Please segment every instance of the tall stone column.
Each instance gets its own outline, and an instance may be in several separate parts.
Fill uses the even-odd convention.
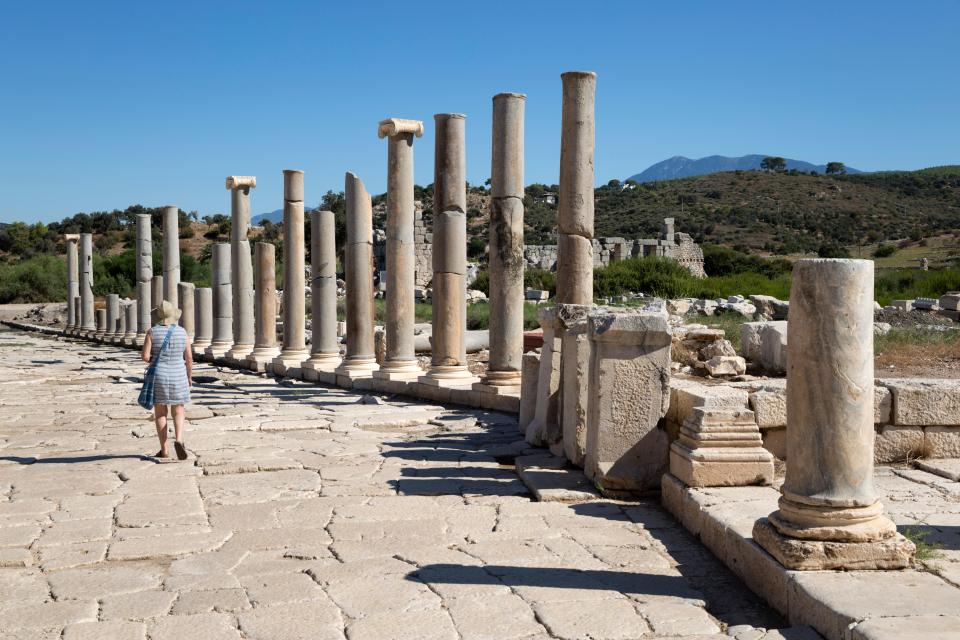
[[[341,364],[335,371],[338,377],[338,383],[346,387],[351,379],[371,376],[378,367],[375,356],[374,333],[372,214],[371,198],[360,179],[349,171],[345,178],[346,225],[345,266],[346,300],[346,354]]]
[[[200,287],[195,290],[194,301],[195,336],[192,344],[194,356],[202,354],[211,343],[213,328],[213,300],[212,289],[208,287]]]
[[[231,176],[226,178],[226,188],[231,191],[231,264],[233,319],[233,344],[225,357],[228,362],[236,366],[243,366],[247,356],[252,352],[255,340],[254,315],[254,290],[250,243],[248,237],[251,219],[249,193],[251,189],[256,187],[256,178],[251,176]]]
[[[159,307],[164,300],[164,279],[162,275],[154,275],[151,280],[151,311]],[[151,315],[151,323],[154,321],[153,317]]]
[[[207,359],[213,360],[222,359],[229,350],[233,343],[232,312],[233,307],[232,303],[231,254],[232,246],[227,243],[217,243],[212,246],[212,255],[211,259],[212,269],[212,334],[211,343],[204,352]]]
[[[139,344],[141,344],[146,332],[152,326],[151,313],[153,298],[151,291],[153,275],[152,250],[151,219],[150,214],[138,214],[136,221],[136,246],[138,318],[136,330]]]
[[[595,119],[594,114],[596,73],[575,71],[562,74],[563,91],[561,157],[557,217],[558,234],[557,289],[556,302],[585,305],[593,303],[594,172]]]
[[[75,315],[75,311],[73,303],[73,298],[79,295],[80,277],[78,246],[80,238],[79,234],[65,234],[66,246],[67,282],[67,317],[65,329],[68,332],[75,329],[80,325],[79,320]]]
[[[124,307],[125,319],[125,329],[123,337],[123,344],[130,346],[135,346],[138,323],[138,304],[137,300],[132,300]]]
[[[256,335],[254,349],[246,358],[245,367],[254,371],[263,372],[269,369],[271,364],[278,355],[276,319],[277,313],[275,246],[267,242],[260,242],[255,245],[255,275],[256,279],[255,300],[255,313]]]
[[[76,324],[75,328],[71,331],[71,335],[76,336],[80,335],[81,328],[80,323],[82,315],[81,299],[79,295],[78,295],[73,298],[74,317],[76,318]]]
[[[329,383],[336,383],[336,378],[334,372],[341,360],[337,335],[337,301],[335,220],[334,213],[330,211],[312,211],[311,216],[311,297],[312,334],[310,358],[302,366],[304,379]]]
[[[116,335],[119,317],[119,295],[112,293],[106,296],[106,320],[105,329],[102,337],[106,341],[111,341]]]
[[[81,300],[81,308],[80,329],[88,335],[96,331],[96,319],[94,310],[93,281],[92,240],[92,234],[82,233],[80,237],[79,257],[80,261],[80,276],[79,293]]]
[[[419,383],[441,387],[465,387],[479,380],[467,369],[465,335],[466,329],[466,191],[465,132],[465,116],[461,114],[436,114],[435,119],[435,157],[434,190],[432,310],[432,349],[431,366],[428,372],[419,378]]]
[[[481,384],[474,387],[480,391],[517,393],[520,389],[523,352],[524,306],[524,120],[525,94],[501,93],[493,97],[493,126],[489,250],[489,301],[490,309],[488,370]]]
[[[191,340],[195,337],[195,284],[187,282],[180,282],[178,285],[178,301],[181,314],[179,324],[184,329]]]
[[[415,311],[414,306],[415,271],[414,222],[415,207],[413,189],[413,137],[422,137],[423,125],[421,121],[391,118],[381,121],[378,128],[378,137],[388,139],[387,241],[386,342],[385,357],[379,369],[373,374],[375,378],[385,380],[409,380],[417,378],[422,372],[415,355],[414,338]]]
[[[95,330],[92,337],[95,341],[102,342],[106,333],[107,327],[107,309],[104,308],[95,310]]]
[[[796,570],[855,569],[894,569],[910,566],[915,546],[897,533],[894,523],[886,516],[874,487],[874,365],[873,332],[874,268],[870,260],[810,259],[795,262],[792,277],[787,347],[787,445],[789,457],[778,510],[754,525],[753,539],[787,568]]]
[[[164,207],[163,214],[163,273],[164,281],[163,298],[171,303],[175,308],[179,308],[178,287],[180,280],[179,228],[178,223],[179,208],[174,205]]]
[[[301,365],[309,356],[305,340],[305,296],[304,193],[303,170],[284,170],[284,205],[283,232],[284,236],[283,325],[283,347],[280,353],[273,361],[272,370],[275,375],[293,377],[301,377]]]

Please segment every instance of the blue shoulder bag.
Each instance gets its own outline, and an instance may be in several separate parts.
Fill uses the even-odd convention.
[[[142,388],[138,398],[138,404],[145,409],[150,410],[154,409],[154,395],[156,372],[156,368],[160,357],[167,348],[171,335],[177,325],[174,324],[169,327],[156,358],[151,361],[144,374],[144,380]]]

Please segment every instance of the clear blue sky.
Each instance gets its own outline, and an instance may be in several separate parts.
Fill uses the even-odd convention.
[[[385,116],[424,119],[426,135],[416,143],[416,181],[432,183],[433,113],[452,111],[467,113],[468,179],[480,183],[489,176],[491,97],[502,90],[527,93],[526,182],[557,182],[560,128],[560,72],[576,68],[598,72],[596,182],[625,177],[667,157],[769,153],[820,163],[835,159],[864,170],[907,169],[960,162],[959,3],[951,1],[763,2],[433,2],[126,2],[4,2],[0,26],[0,220],[53,221],[80,211],[172,204],[206,215],[230,210],[225,175],[257,175],[254,213],[282,207],[282,169],[305,169],[307,205],[315,205],[327,189],[342,190],[344,170],[356,171],[374,194],[385,189],[386,144],[376,137],[376,123]]]

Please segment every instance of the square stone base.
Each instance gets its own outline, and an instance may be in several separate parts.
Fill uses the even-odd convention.
[[[732,461],[697,461],[678,453],[673,447],[670,452],[670,473],[687,485],[693,487],[768,485],[772,483],[774,476],[774,468],[772,460]]]
[[[407,381],[405,382],[415,381],[423,374],[423,370],[419,369],[413,370],[408,370],[404,369],[400,370],[393,370],[381,368],[374,372],[372,376],[375,380],[392,381]]]
[[[315,382],[330,385],[337,385],[337,374],[332,371],[316,369],[305,366],[301,368],[302,374],[302,378],[304,381]]]
[[[271,364],[276,356],[276,354],[259,354],[251,353],[246,359],[244,363],[244,368],[261,373],[270,372]]]
[[[903,569],[910,566],[915,552],[915,545],[898,533],[884,540],[872,542],[835,542],[789,538],[784,536],[764,517],[754,523],[752,535],[754,541],[787,569],[815,571],[826,570],[880,570]]]
[[[428,375],[422,375],[417,378],[417,382],[422,385],[451,389],[459,388],[460,389],[471,389],[474,384],[479,382],[479,378],[472,376],[468,376],[457,378],[439,378]]]
[[[491,385],[486,383],[481,380],[472,384],[472,390],[487,394],[502,395],[515,395],[519,397],[521,388],[520,385]]]

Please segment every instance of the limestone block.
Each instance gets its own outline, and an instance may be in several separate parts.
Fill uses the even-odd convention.
[[[926,457],[937,458],[960,458],[960,427],[952,426],[929,426],[924,429],[924,438],[923,451]]]
[[[780,300],[772,296],[762,295],[750,295],[749,299],[756,308],[756,315],[766,320],[786,320],[789,308],[789,302]]]
[[[945,310],[956,311],[960,310],[960,292],[948,292],[940,297],[938,303],[941,309]]]
[[[913,300],[892,300],[890,305],[894,310],[903,311],[911,311],[913,307]]]
[[[540,353],[536,352],[524,353],[522,360],[520,409],[519,418],[519,428],[521,433],[525,433],[527,427],[533,418],[536,406],[536,397],[540,360]]]
[[[877,429],[874,442],[874,462],[882,463],[900,462],[921,456],[924,445],[924,430],[918,426],[903,426],[887,425]]]
[[[762,329],[761,336],[761,348],[759,364],[764,371],[771,374],[780,374],[786,372],[787,364],[787,321],[775,321],[766,324]]]
[[[741,325],[741,354],[747,361],[756,362],[760,361],[761,349],[761,328],[766,325],[766,322],[748,322]]]
[[[874,388],[874,400],[875,416],[874,420],[875,424],[886,424],[891,421],[892,403],[892,395],[889,389],[885,386],[877,385]]]
[[[763,440],[763,447],[772,453],[773,455],[781,460],[787,460],[786,431],[786,427],[773,428],[763,429],[761,432]]]
[[[589,307],[577,305],[584,311],[583,320],[569,323],[561,338],[561,375],[560,420],[563,437],[564,454],[570,462],[577,466],[583,467],[586,444],[586,424],[589,394],[590,344],[586,319],[586,311]],[[574,305],[561,305],[566,308]]]
[[[758,425],[762,429],[781,427],[786,427],[787,423],[786,406],[786,394],[785,390],[772,391],[768,390],[761,390],[750,394],[749,399],[750,408],[754,411]]]
[[[716,356],[705,362],[705,366],[709,374],[713,377],[742,375],[746,370],[746,363],[743,357],[737,356]]]
[[[682,385],[677,383],[671,385],[670,394],[670,405],[667,417],[669,423],[674,424],[678,427],[692,415],[694,407],[742,409],[748,408],[749,392],[744,389],[727,386],[710,386],[698,383],[686,383]]]
[[[697,408],[690,419],[684,423],[678,439],[670,446],[670,473],[689,486],[739,486],[771,483],[775,474],[771,453],[763,448],[761,435],[751,410],[722,410]]]
[[[960,380],[916,379],[884,379],[879,382],[891,391],[892,397],[892,423],[899,425],[943,425],[956,426],[960,425]]]

